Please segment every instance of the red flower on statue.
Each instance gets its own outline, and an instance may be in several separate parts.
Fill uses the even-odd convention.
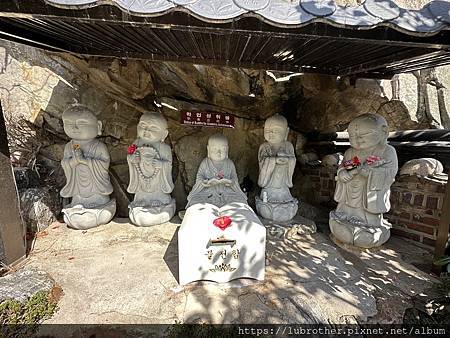
[[[353,164],[356,166],[362,165],[361,164],[361,163],[358,157],[356,155],[352,160]]]
[[[342,164],[342,165],[345,169],[350,170],[354,169],[361,165],[361,163],[358,157],[356,156],[350,160],[344,161]]]
[[[372,165],[381,160],[381,158],[379,156],[371,155],[367,157],[366,162],[368,165]]]
[[[129,146],[128,149],[128,154],[130,155],[135,153],[137,149],[137,145],[135,144],[133,144]]]
[[[223,171],[219,171],[219,173],[217,175],[218,179],[223,179],[224,177],[224,175]]]
[[[221,229],[222,231],[231,226],[232,221],[230,217],[226,216],[222,216],[217,218],[213,221],[214,226],[215,226]]]

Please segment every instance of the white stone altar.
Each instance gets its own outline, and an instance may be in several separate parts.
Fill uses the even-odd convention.
[[[180,284],[184,285],[193,281],[202,280],[208,280],[218,282],[226,282],[239,278],[251,278],[264,281],[265,269],[265,250],[266,230],[251,207],[244,203],[231,203],[219,208],[211,204],[198,203],[188,208],[184,217],[178,236],[179,272]],[[221,216],[231,218],[230,226],[223,230],[214,225],[214,221]]]
[[[266,229],[250,206],[246,203],[247,198],[240,188],[234,164],[228,157],[228,141],[223,135],[217,134],[210,137],[208,141],[208,157],[203,160],[198,170],[196,182],[188,198],[188,205],[178,235],[179,271],[179,279],[181,285],[198,280],[208,280],[218,282],[226,282],[239,278],[251,278],[263,280],[265,271],[265,247]]]
[[[289,188],[293,187],[292,178],[296,162],[294,148],[291,142],[287,141],[289,130],[287,120],[282,116],[277,114],[267,119],[264,128],[264,136],[267,141],[260,146],[258,154],[259,172],[258,185],[262,188],[260,196],[255,198],[257,213],[266,219],[281,222],[285,222],[289,221],[296,215],[298,208],[298,201],[291,194]]]
[[[147,112],[141,117],[137,127],[137,133],[138,137],[128,149],[127,159],[129,168],[130,180],[127,191],[135,195],[133,202],[129,206],[129,216],[132,223],[138,226],[150,226],[164,223],[170,220],[174,215],[176,208],[176,202],[170,195],[174,188],[172,177],[172,152],[170,146],[163,142],[168,134],[168,126],[166,121],[162,114],[155,112]]]
[[[76,104],[65,110],[62,117],[64,125],[64,131],[72,140],[65,145],[64,156],[61,162],[67,181],[60,193],[61,197],[71,198],[71,202],[62,211],[64,215],[64,220],[68,226],[77,229],[87,229],[110,222],[116,211],[116,201],[109,196],[113,190],[109,176],[110,155],[105,145],[95,137],[101,135],[102,125],[94,113],[84,106]]]
[[[339,242],[364,248],[370,248],[380,246],[389,239],[391,224],[383,218],[383,214],[390,210],[390,188],[395,178],[398,168],[398,162],[395,149],[387,143],[389,129],[386,121],[382,116],[375,114],[364,114],[353,120],[349,125],[348,129],[351,148],[344,153],[344,160],[338,170],[336,178],[337,183],[334,198],[338,204],[337,208],[330,213],[329,223],[332,234]]]

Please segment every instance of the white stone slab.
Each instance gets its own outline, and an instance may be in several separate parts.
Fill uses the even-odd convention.
[[[265,252],[266,230],[255,213],[246,203],[232,203],[219,208],[213,205],[199,203],[188,208],[178,234],[179,272],[179,281],[181,285],[200,280],[208,280],[218,282],[226,282],[239,278],[251,278],[263,281],[265,272]],[[229,216],[232,221],[231,226],[223,230],[213,225],[213,221],[220,216]],[[211,242],[220,238],[230,241],[216,246]]]

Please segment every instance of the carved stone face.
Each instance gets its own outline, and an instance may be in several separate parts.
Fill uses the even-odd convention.
[[[351,122],[348,128],[349,136],[349,140],[352,147],[358,150],[370,149],[376,146],[381,143],[384,137],[384,134],[381,127],[375,122],[368,119],[356,119]]]
[[[72,111],[63,114],[63,118],[64,130],[67,136],[69,136],[71,139],[84,141],[94,139],[96,136],[101,134],[101,123],[92,113],[88,112]]]
[[[141,118],[139,122],[137,128],[137,136],[148,143],[161,142],[168,136],[167,123],[162,116],[156,113],[150,114],[144,114]]]
[[[279,144],[287,139],[288,131],[287,122],[285,118],[280,115],[276,115],[266,120],[264,127],[264,136],[265,140],[271,144]]]
[[[219,162],[224,160],[229,157],[228,156],[228,143],[226,139],[224,138],[217,138],[211,137],[208,142],[207,151],[208,149],[208,157],[212,160],[216,162]]]

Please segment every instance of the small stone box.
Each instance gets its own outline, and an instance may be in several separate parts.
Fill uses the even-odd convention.
[[[251,278],[263,281],[265,272],[265,252],[266,230],[253,210],[245,203],[232,203],[219,208],[213,205],[205,203],[198,203],[188,208],[178,234],[179,270],[179,281],[181,285],[200,280],[208,280],[218,282],[226,282],[239,278]],[[229,226],[223,229],[214,225],[214,221],[220,217],[228,217],[232,220]]]

